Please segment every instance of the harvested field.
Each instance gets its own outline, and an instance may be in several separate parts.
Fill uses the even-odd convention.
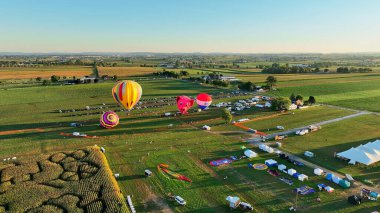
[[[43,78],[49,78],[53,75],[56,75],[61,77],[65,76],[69,78],[73,76],[80,77],[93,74],[92,73],[92,68],[83,66],[84,67],[74,66],[56,66],[52,67],[41,67],[33,68],[19,67],[5,68],[7,67],[0,68],[0,79],[27,79],[40,77]]]

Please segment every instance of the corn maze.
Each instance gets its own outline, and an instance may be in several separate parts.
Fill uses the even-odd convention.
[[[32,160],[24,161],[20,160],[10,163],[0,163],[0,212],[26,212],[30,213],[47,212],[128,212],[124,199],[116,182],[108,166],[107,160],[97,147],[93,147],[69,152],[62,152],[38,156]]]

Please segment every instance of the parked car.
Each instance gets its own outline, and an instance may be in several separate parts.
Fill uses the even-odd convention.
[[[186,205],[186,201],[181,197],[179,196],[175,196],[175,200],[178,204],[182,206]]]

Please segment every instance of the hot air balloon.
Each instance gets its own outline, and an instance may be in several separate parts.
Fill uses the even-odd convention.
[[[201,110],[205,110],[207,107],[211,105],[212,101],[212,97],[209,95],[205,93],[202,93],[197,96],[196,101],[198,105]]]
[[[140,85],[136,82],[128,80],[123,81],[119,82],[113,87],[112,92],[112,94],[115,100],[119,105],[124,107],[125,109],[130,110],[137,104],[140,99],[142,95],[142,89]]]
[[[182,114],[186,114],[189,109],[193,106],[194,102],[195,101],[187,96],[179,96],[176,98],[177,106],[178,108],[181,113]]]
[[[118,125],[119,123],[119,117],[115,112],[111,111],[106,111],[108,112],[103,113],[100,118],[100,125],[105,128],[112,128]]]

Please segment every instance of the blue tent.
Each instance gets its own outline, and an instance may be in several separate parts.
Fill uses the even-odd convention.
[[[298,176],[301,174],[297,172],[292,175],[293,177],[298,179]]]
[[[326,179],[330,181],[332,181],[332,178],[335,176],[333,174],[329,173],[326,175]]]

